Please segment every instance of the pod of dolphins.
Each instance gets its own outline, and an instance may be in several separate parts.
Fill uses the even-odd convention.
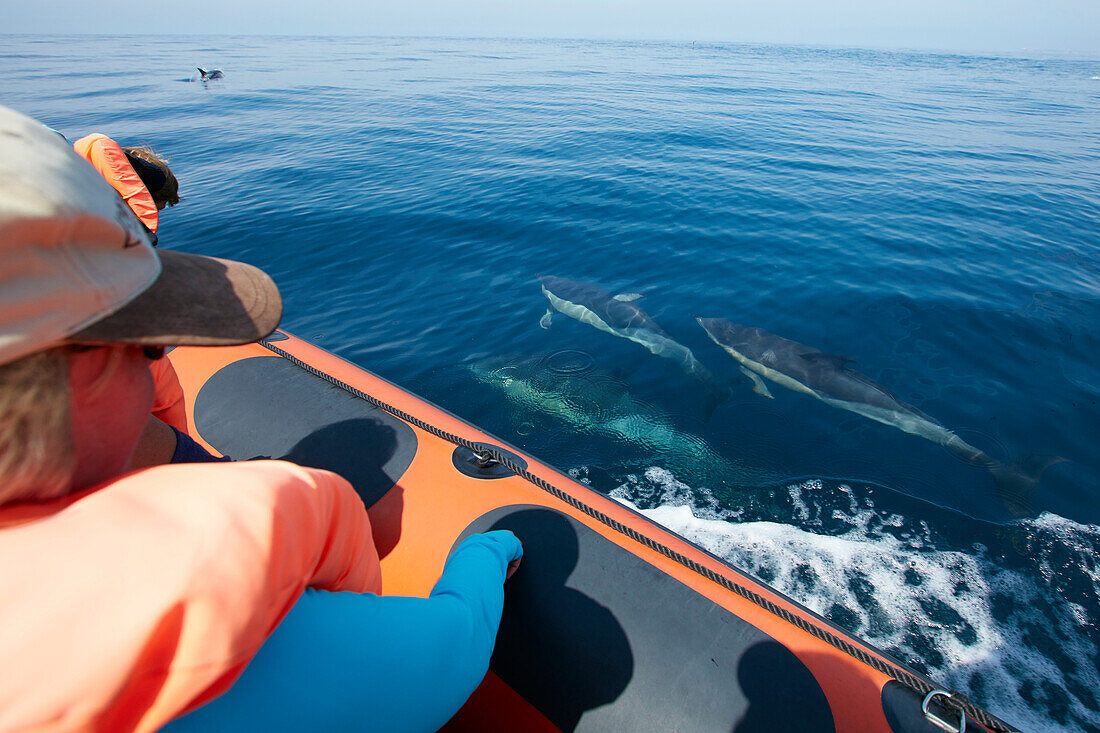
[[[968,461],[989,470],[1004,504],[1015,516],[1033,516],[1033,494],[1044,469],[1065,459],[1055,456],[1024,456],[1010,463],[1001,463],[967,442],[933,418],[894,397],[888,390],[848,366],[852,360],[826,353],[754,327],[745,326],[720,318],[694,317],[711,339],[737,362],[741,372],[751,380],[755,393],[772,398],[766,381],[815,398],[831,406],[851,412],[939,444]],[[714,378],[687,347],[675,341],[635,302],[643,296],[633,293],[613,294],[600,286],[549,276],[538,278],[549,306],[539,325],[548,329],[555,311],[610,334],[637,343],[656,355],[675,361],[688,374],[712,387]]]

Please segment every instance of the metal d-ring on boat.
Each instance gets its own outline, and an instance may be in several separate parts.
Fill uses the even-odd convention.
[[[959,722],[957,727],[940,717],[930,710],[930,705],[936,696],[943,696],[947,698],[953,697],[953,693],[949,691],[940,689],[936,689],[929,692],[925,697],[921,705],[921,709],[925,716],[942,729],[951,733],[964,733],[966,729],[967,721],[965,712],[960,711],[960,715]]]

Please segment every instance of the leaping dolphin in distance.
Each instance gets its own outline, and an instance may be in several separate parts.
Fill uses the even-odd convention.
[[[615,295],[598,286],[559,277],[546,276],[539,278],[543,293],[549,302],[547,311],[540,321],[540,326],[548,330],[555,310],[607,333],[635,342],[654,354],[677,362],[689,374],[708,384],[712,384],[713,376],[696,358],[690,349],[674,340],[643,310],[633,302],[643,297],[637,293],[623,293]]]
[[[967,443],[952,431],[914,407],[900,401],[871,379],[847,366],[852,360],[826,353],[756,328],[742,325],[720,318],[695,318],[714,342],[738,361],[742,372],[752,380],[755,392],[766,397],[772,397],[762,377],[794,391],[810,395],[832,406],[849,411],[939,444],[970,462],[988,469],[994,478],[1000,497],[1016,516],[1033,516],[1032,500],[1035,487],[1046,467],[1065,460],[1056,456],[1025,456],[1009,464],[1003,464]]]
[[[204,82],[223,78],[224,76],[222,71],[218,69],[206,70],[200,67],[196,67],[201,74],[201,78],[200,80]]]

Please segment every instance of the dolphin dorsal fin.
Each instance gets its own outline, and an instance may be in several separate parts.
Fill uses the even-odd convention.
[[[818,352],[812,352],[799,355],[804,359],[812,363],[825,364],[834,368],[839,369],[844,368],[848,363],[852,363],[854,360],[849,358],[837,355]]]
[[[616,294],[613,298],[614,300],[622,302],[632,302],[640,299],[644,297],[644,294],[633,292]]]

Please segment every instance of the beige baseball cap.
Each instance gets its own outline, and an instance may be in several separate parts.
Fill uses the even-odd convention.
[[[115,190],[60,135],[28,117],[0,105],[0,365],[61,343],[126,343],[150,345],[231,345],[251,342],[271,334],[281,318],[282,304],[276,285],[263,271],[244,263],[153,248],[143,226]]]

